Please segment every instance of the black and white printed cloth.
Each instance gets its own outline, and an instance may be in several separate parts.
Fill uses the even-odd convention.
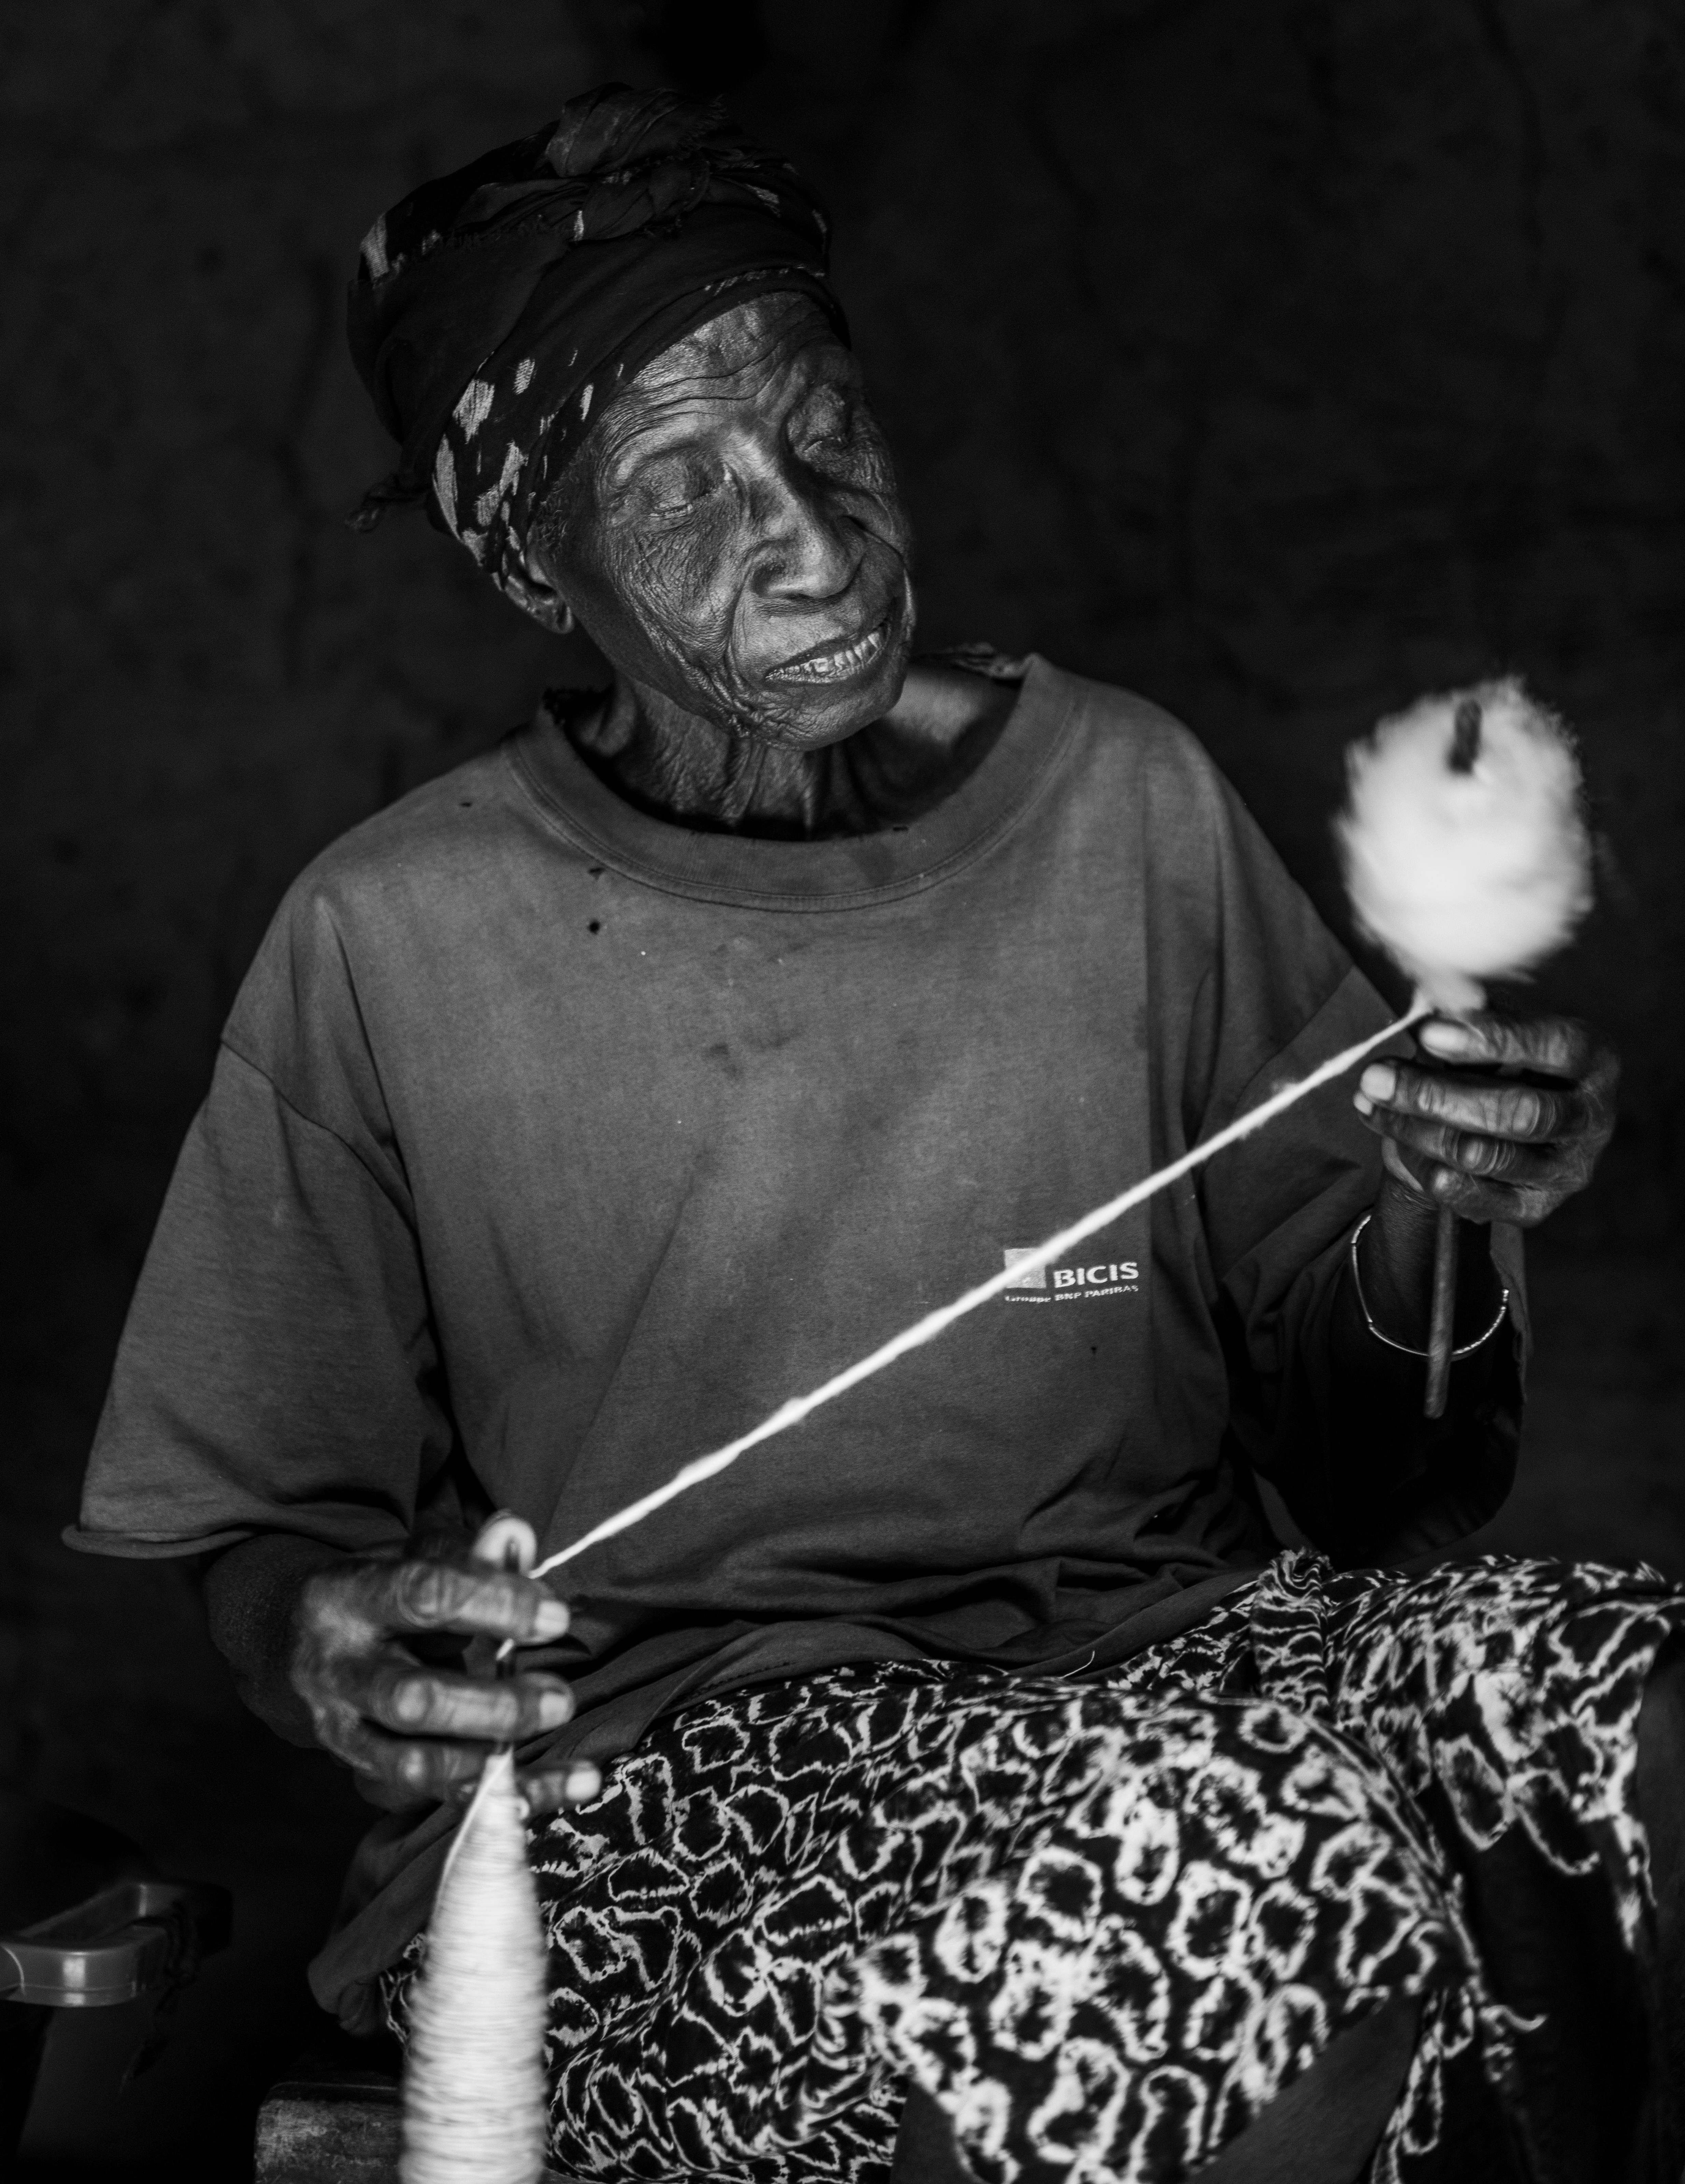
[[[1091,1678],[1067,1681],[936,1664],[865,1665],[705,1699],[659,1723],[588,1808],[535,1825],[532,1850],[552,1948],[553,2161],[572,2175],[882,2184],[909,2083],[937,2098],[982,2183],[1167,2184],[1198,2170],[1345,2029],[1398,1995],[1420,1998],[1421,2029],[1403,2094],[1370,2170],[1377,2184],[1479,2170],[1495,2178],[1550,2122],[1532,2114],[1526,2047],[1550,2011],[1518,2009],[1490,1976],[1482,1855],[1517,1844],[1552,1885],[1594,1891],[1617,1958],[1643,1962],[1650,1917],[1646,1847],[1632,1804],[1636,1717],[1649,1669],[1685,1613],[1685,1596],[1650,1571],[1491,1558],[1419,1576],[1335,1570],[1312,1553],[1285,1553],[1193,1632]],[[395,2025],[421,1943],[387,1985]]]

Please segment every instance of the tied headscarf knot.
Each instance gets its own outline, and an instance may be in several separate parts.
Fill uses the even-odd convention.
[[[517,604],[538,610],[527,561],[531,528],[567,462],[609,402],[653,357],[722,309],[774,289],[809,296],[846,342],[846,323],[827,280],[828,224],[817,198],[786,161],[754,144],[720,110],[672,94],[608,85],[570,103],[554,122],[415,191],[379,220],[365,237],[348,307],[351,347],[360,373],[402,454],[395,471],[370,488],[350,522],[369,530],[391,506],[425,503]]]

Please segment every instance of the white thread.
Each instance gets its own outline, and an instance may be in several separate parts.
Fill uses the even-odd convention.
[[[537,1564],[531,1574],[539,1578],[599,1543],[634,1526],[684,1492],[726,1470],[751,1448],[787,1429],[919,1346],[929,1342],[960,1318],[1008,1290],[1226,1149],[1260,1128],[1305,1096],[1337,1078],[1387,1041],[1432,1012],[1421,1000],[1384,1029],[1333,1056],[1303,1079],[1284,1088],[1192,1150],[1066,1228],[948,1305],[933,1311],[805,1396],[793,1398],[743,1436],[687,1464],[662,1485],[609,1516],[571,1544]]]
[[[548,2003],[543,1936],[527,1850],[524,1803],[515,1786],[512,1752],[502,1748],[489,1758],[452,1844],[439,1879],[423,1966],[410,1998],[403,2107],[402,2184],[535,2184],[545,2171],[544,2045]]]

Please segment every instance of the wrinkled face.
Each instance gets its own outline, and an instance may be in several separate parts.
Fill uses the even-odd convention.
[[[909,538],[887,449],[865,404],[855,360],[806,299],[777,295],[754,299],[708,323],[655,359],[611,404],[570,464],[540,532],[539,564],[600,649],[621,672],[725,727],[790,749],[837,742],[884,713],[901,691],[912,640]]]

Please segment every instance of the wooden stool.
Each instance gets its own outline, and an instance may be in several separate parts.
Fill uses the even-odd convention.
[[[359,2060],[349,2042],[345,2048],[306,2056],[272,2089],[260,2110],[256,2135],[254,2184],[398,2184],[400,2134],[399,2081],[392,2048],[370,2043],[368,2059]],[[547,2170],[547,2184],[576,2184]]]
[[[256,2131],[254,2184],[398,2184],[399,2143],[399,2084],[395,2064],[383,2050],[376,2050],[371,2059],[360,2063],[353,2057],[315,2054],[302,2058],[270,2091],[259,2112]]]
[[[259,2113],[253,2184],[398,2184],[399,2087],[396,2042],[352,2042],[335,2035],[339,2044],[300,2059],[286,2078],[275,2085]],[[895,2152],[890,2184],[976,2184],[955,2149],[951,2127],[934,2100],[915,2091],[909,2094]],[[546,2170],[547,2184],[577,2184],[577,2181]]]

